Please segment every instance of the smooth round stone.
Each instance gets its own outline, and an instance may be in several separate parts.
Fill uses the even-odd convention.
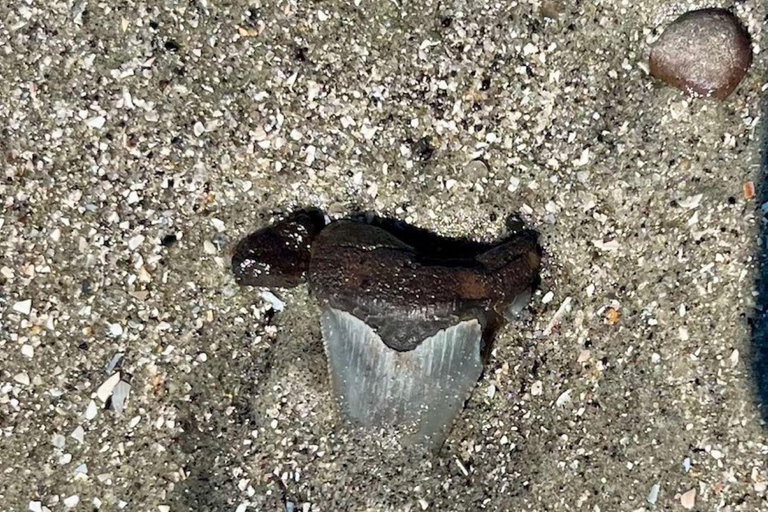
[[[712,8],[693,11],[684,14],[669,25],[652,47],[650,57],[650,71],[653,76],[687,93],[724,99],[731,94],[745,76],[752,61],[752,52],[749,34],[734,15],[725,10]]]
[[[488,166],[481,160],[477,159],[471,161],[466,164],[465,169],[467,173],[470,177],[486,177],[488,170]]]

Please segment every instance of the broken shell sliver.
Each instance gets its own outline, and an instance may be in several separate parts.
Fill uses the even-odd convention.
[[[370,326],[350,313],[326,306],[321,317],[321,326],[333,388],[342,416],[352,423],[363,427],[390,428],[401,433],[401,443],[405,445],[419,444],[435,449],[440,447],[482,372],[481,347],[481,325],[476,319],[465,320],[426,339],[411,351],[397,351],[387,346]]]

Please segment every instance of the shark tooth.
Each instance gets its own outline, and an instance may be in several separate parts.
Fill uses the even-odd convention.
[[[497,328],[507,319],[518,318],[525,309],[532,291],[537,285],[542,253],[535,232],[521,229],[498,244],[448,238],[389,219],[369,216],[359,219],[343,219],[321,226],[322,213],[305,209],[240,241],[231,262],[238,284],[289,288],[307,280],[311,293],[322,303],[321,328],[333,391],[342,418],[362,428],[385,428],[400,435],[404,443],[440,448],[480,376]]]
[[[411,351],[396,351],[387,346],[370,326],[350,313],[326,306],[321,314],[321,326],[330,373],[333,391],[343,416],[354,424],[370,428],[374,427],[393,428],[399,431],[405,444],[421,444],[432,447],[440,446],[482,372],[480,323],[476,319],[462,321],[425,339]]]

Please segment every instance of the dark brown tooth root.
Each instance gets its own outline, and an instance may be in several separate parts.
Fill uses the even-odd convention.
[[[232,270],[237,283],[243,285],[271,287],[293,287],[303,282],[310,263],[311,246],[315,238],[325,225],[324,216],[321,211],[313,209],[296,211],[279,222],[259,230],[241,240],[235,248],[232,259]]]
[[[486,266],[486,272],[492,284],[489,288],[489,297],[498,305],[504,305],[512,301],[523,291],[532,287],[537,279],[541,263],[541,249],[533,232],[525,232],[517,235],[514,239],[478,256],[478,260]]]
[[[431,257],[425,260],[414,248],[398,240],[396,236],[381,228],[354,221],[339,221],[327,227],[317,238],[313,246],[308,280],[312,291],[318,298],[334,308],[350,312],[376,329],[386,344],[398,350],[410,350],[424,339],[466,317],[475,316],[484,322],[484,313],[510,302],[517,296],[533,287],[538,277],[540,251],[535,235],[527,231],[474,258],[451,259],[450,251],[445,251],[445,259]]]

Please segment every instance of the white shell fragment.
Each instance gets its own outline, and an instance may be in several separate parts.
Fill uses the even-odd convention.
[[[93,400],[91,400],[88,405],[87,407],[84,415],[87,420],[92,420],[96,417],[98,412],[98,408],[96,404]]]
[[[649,494],[647,498],[647,502],[653,505],[657,502],[660,490],[660,485],[659,483],[655,483],[651,488]]]
[[[270,305],[275,312],[282,312],[285,308],[285,302],[278,298],[275,294],[270,291],[266,290],[262,290],[259,295],[262,299]]]
[[[30,383],[30,379],[27,373],[23,372],[17,374],[13,377],[14,381],[22,385],[29,385]]]
[[[53,446],[57,448],[62,449],[65,447],[66,443],[66,439],[63,435],[59,434],[55,434],[52,436],[52,440],[51,442]]]
[[[26,300],[19,301],[13,304],[12,309],[16,312],[21,314],[28,315],[31,311],[32,302],[30,298]]]
[[[113,372],[122,358],[124,354],[120,352],[118,352],[111,358],[106,368],[106,373],[110,374],[111,373]]]
[[[697,208],[700,204],[704,194],[696,194],[698,195],[691,196],[679,201],[679,205],[687,209],[692,209]]]
[[[73,508],[77,506],[79,504],[80,500],[78,495],[73,495],[64,499],[63,502],[66,508]]]
[[[128,397],[131,387],[129,383],[121,380],[115,387],[112,394],[112,400],[111,402],[113,410],[119,414],[120,414],[124,411],[125,403]]]
[[[97,393],[98,398],[103,402],[107,403],[106,402],[112,394],[114,389],[120,381],[120,373],[114,373],[98,388]]]
[[[682,507],[689,510],[693,509],[695,505],[696,489],[692,489],[681,495],[680,500]]]
[[[349,313],[331,308],[325,308],[321,317],[321,326],[330,369],[333,390],[344,416],[354,423],[366,427],[394,427],[406,433],[406,442],[440,446],[469,394],[480,377],[482,366],[480,354],[481,330],[478,320],[464,321],[425,340],[413,350],[401,352],[389,348],[370,326]]]
[[[85,433],[84,428],[80,425],[78,425],[70,435],[70,437],[71,437],[80,443],[84,442],[84,437]]]
[[[105,124],[106,120],[104,116],[97,116],[86,119],[85,122],[90,128],[98,129],[102,128]]]

